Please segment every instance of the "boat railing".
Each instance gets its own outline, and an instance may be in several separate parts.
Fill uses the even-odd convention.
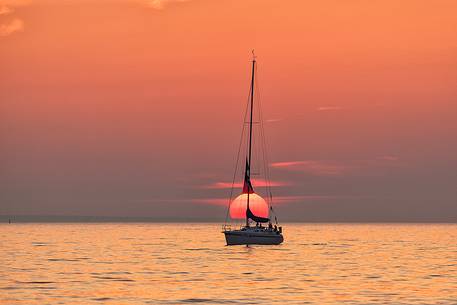
[[[241,230],[245,230],[246,228],[247,227],[243,224],[238,224],[240,225],[234,224],[236,225],[229,224],[225,224],[221,226],[222,231],[224,232],[224,231]]]
[[[231,225],[229,224],[226,224],[222,225],[222,231],[231,231]]]

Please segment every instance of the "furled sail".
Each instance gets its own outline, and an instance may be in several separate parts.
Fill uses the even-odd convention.
[[[243,194],[250,194],[254,193],[250,178],[250,166],[248,161],[246,158],[246,165],[244,182],[243,187]]]
[[[270,221],[270,219],[268,218],[260,217],[253,214],[249,207],[248,207],[246,211],[246,217],[251,219],[256,222],[265,223]]]
[[[254,192],[251,182],[250,177],[250,165],[247,159],[246,160],[246,165],[244,182],[243,187],[243,194],[253,194]],[[248,198],[248,205],[246,211],[246,217],[247,219],[251,219],[256,222],[264,223],[269,222],[269,218],[260,217],[253,214],[249,207],[249,196]]]

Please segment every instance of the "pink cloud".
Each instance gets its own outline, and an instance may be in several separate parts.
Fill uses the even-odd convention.
[[[286,204],[293,203],[297,203],[307,201],[318,201],[334,199],[338,199],[345,198],[344,196],[324,195],[292,195],[290,196],[273,196],[273,206]],[[229,202],[229,198],[203,198],[199,199],[193,199],[189,200],[193,203],[202,204],[216,205],[221,206],[228,206]]]
[[[260,179],[252,179],[252,183],[254,187],[265,187],[269,185],[269,186],[273,187],[286,186],[291,184],[287,182],[272,181],[268,184],[266,180]],[[232,187],[232,182],[216,182],[214,183],[209,185],[203,186],[203,188],[212,189],[227,189]],[[236,182],[233,186],[236,188],[242,188],[243,184],[242,182]]]
[[[228,198],[204,198],[200,199],[192,199],[191,201],[192,203],[205,204],[215,205],[222,206],[228,206],[229,200]]]
[[[392,155],[385,155],[372,159],[349,160],[344,163],[333,160],[311,160],[291,161],[270,163],[270,167],[275,168],[306,173],[317,176],[328,176],[332,177],[344,175],[349,173],[354,174],[354,173],[375,175],[382,174],[382,168],[392,168],[401,167],[405,165],[402,161],[401,163],[399,157]]]
[[[278,162],[269,164],[271,167],[296,171],[300,171],[308,173],[319,176],[339,176],[352,167],[332,161],[306,160],[302,161],[298,161]]]
[[[324,200],[341,198],[341,196],[320,195],[299,195],[297,196],[281,196],[273,197],[273,204],[284,204],[298,202],[309,201]]]
[[[196,198],[192,199],[166,198],[153,198],[149,199],[143,199],[135,200],[136,202],[149,203],[153,204],[158,203],[179,203],[200,204],[220,205],[224,206],[228,205],[229,200],[227,199],[229,198]]]
[[[342,107],[338,106],[322,106],[315,109],[318,111],[334,111],[343,109]]]
[[[168,198],[158,198],[135,200],[138,202],[149,203],[153,204],[158,203],[184,203],[204,205],[209,205],[222,206],[227,207],[229,203],[229,198],[225,197],[226,198],[204,198],[182,199],[174,198],[176,199]],[[308,202],[323,201],[333,199],[349,198],[346,196],[324,195],[291,195],[289,196],[273,196],[273,202],[272,200],[273,207],[275,206],[289,204],[304,202]],[[234,200],[238,194],[235,194],[232,200]],[[262,197],[266,199],[264,195]]]
[[[145,2],[147,6],[154,9],[161,10],[165,8],[168,4],[173,3],[187,2],[190,0],[147,0]]]
[[[383,156],[377,158],[380,160],[391,161],[398,161],[399,159],[399,157],[391,155],[387,155]]]
[[[271,123],[278,122],[283,120],[283,118],[273,118],[265,120],[266,123]]]

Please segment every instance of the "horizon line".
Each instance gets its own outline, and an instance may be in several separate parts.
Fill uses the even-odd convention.
[[[223,219],[207,217],[162,217],[158,218],[139,216],[86,216],[52,215],[0,215],[0,224],[31,223],[118,223],[213,223],[224,224]],[[427,219],[415,220],[411,219],[373,220],[359,220],[349,219],[345,220],[337,219],[323,219],[285,219],[279,223],[298,223],[303,224],[307,223],[314,224],[457,224],[457,220],[447,220]]]

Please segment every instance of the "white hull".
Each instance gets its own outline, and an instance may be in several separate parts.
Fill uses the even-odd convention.
[[[232,230],[222,231],[225,235],[227,245],[252,245],[256,244],[263,245],[277,245],[283,242],[283,238],[282,234],[276,231],[268,230],[263,230],[249,229],[244,228],[240,230]]]

